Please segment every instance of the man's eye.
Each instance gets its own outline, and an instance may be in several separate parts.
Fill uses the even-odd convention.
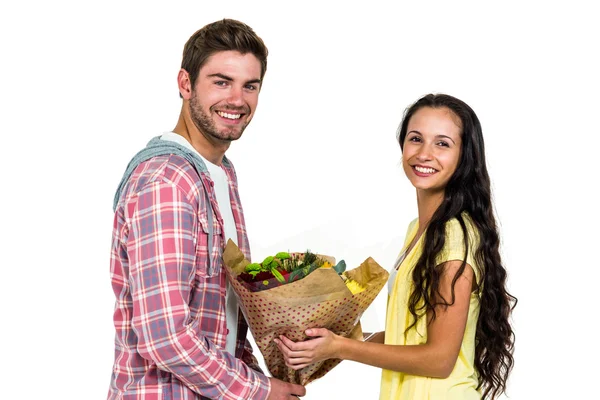
[[[227,82],[225,81],[217,81],[214,83],[218,86],[226,86],[227,84]]]
[[[253,91],[257,89],[258,88],[254,85],[247,85],[244,87],[248,90]]]

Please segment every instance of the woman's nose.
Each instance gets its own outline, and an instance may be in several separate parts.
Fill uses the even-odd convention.
[[[421,146],[418,153],[417,154],[417,159],[420,161],[427,161],[432,159],[432,153],[431,149],[428,145],[424,145],[422,146]]]

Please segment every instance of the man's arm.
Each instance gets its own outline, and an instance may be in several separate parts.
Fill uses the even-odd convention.
[[[242,361],[252,369],[258,372],[263,373],[262,369],[261,369],[257,359],[256,358],[253,354],[253,350],[248,340],[246,339],[245,341],[244,350],[242,358]]]
[[[129,274],[134,313],[133,326],[138,338],[138,349],[143,357],[156,363],[157,367],[173,374],[192,390],[208,398],[237,399],[266,399],[270,389],[270,382],[264,375],[256,373],[239,360],[218,348],[209,340],[201,335],[191,318],[188,302],[196,270],[196,236],[197,220],[195,207],[175,184],[163,182],[153,182],[138,194],[135,204],[126,205],[129,209],[130,232],[127,241],[127,251],[130,263]]]

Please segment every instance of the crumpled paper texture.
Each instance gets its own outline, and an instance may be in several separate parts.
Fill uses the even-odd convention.
[[[249,262],[233,241],[229,240],[223,254],[226,273],[239,301],[240,308],[245,317],[257,345],[264,358],[266,366],[273,377],[289,382],[304,385],[323,376],[341,362],[339,359],[331,359],[315,363],[297,371],[286,366],[282,355],[273,340],[280,335],[284,335],[294,341],[302,341],[307,339],[304,330],[315,327],[324,327],[341,336],[362,340],[361,316],[378,294],[386,283],[390,274],[369,256],[360,266],[346,272],[347,276],[365,286],[365,290],[354,295],[348,289],[340,276],[332,269],[318,269],[299,281],[257,292],[251,292],[236,279]]]

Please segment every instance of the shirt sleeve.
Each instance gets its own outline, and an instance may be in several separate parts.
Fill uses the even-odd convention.
[[[238,307],[238,325],[237,329],[238,335],[236,343],[236,353],[243,362],[253,370],[264,374],[255,356],[254,356],[252,347],[250,343],[247,338],[247,333],[249,328],[247,324],[244,316],[242,310]]]
[[[263,372],[255,356],[254,356],[252,347],[248,340],[246,339],[245,341],[243,354],[242,359],[246,365],[255,371],[262,373],[264,373]]]
[[[133,328],[137,336],[137,347],[143,357],[155,363],[158,368],[173,374],[193,391],[208,398],[231,399],[267,399],[270,388],[269,378],[255,372],[245,364],[203,337],[190,317],[189,300],[195,273],[197,222],[195,207],[182,190],[170,182],[154,182],[149,184],[138,194],[130,216],[130,232],[126,242],[129,259],[129,275],[133,307]]]
[[[449,220],[446,224],[445,242],[442,250],[438,256],[436,261],[438,265],[448,261],[457,260],[464,261],[471,266],[475,274],[477,282],[480,280],[479,271],[475,262],[475,251],[478,245],[478,236],[469,217],[463,215],[463,220],[465,224],[468,238],[468,249],[466,259],[465,258],[465,244],[464,240],[465,236],[459,221],[455,218]]]

